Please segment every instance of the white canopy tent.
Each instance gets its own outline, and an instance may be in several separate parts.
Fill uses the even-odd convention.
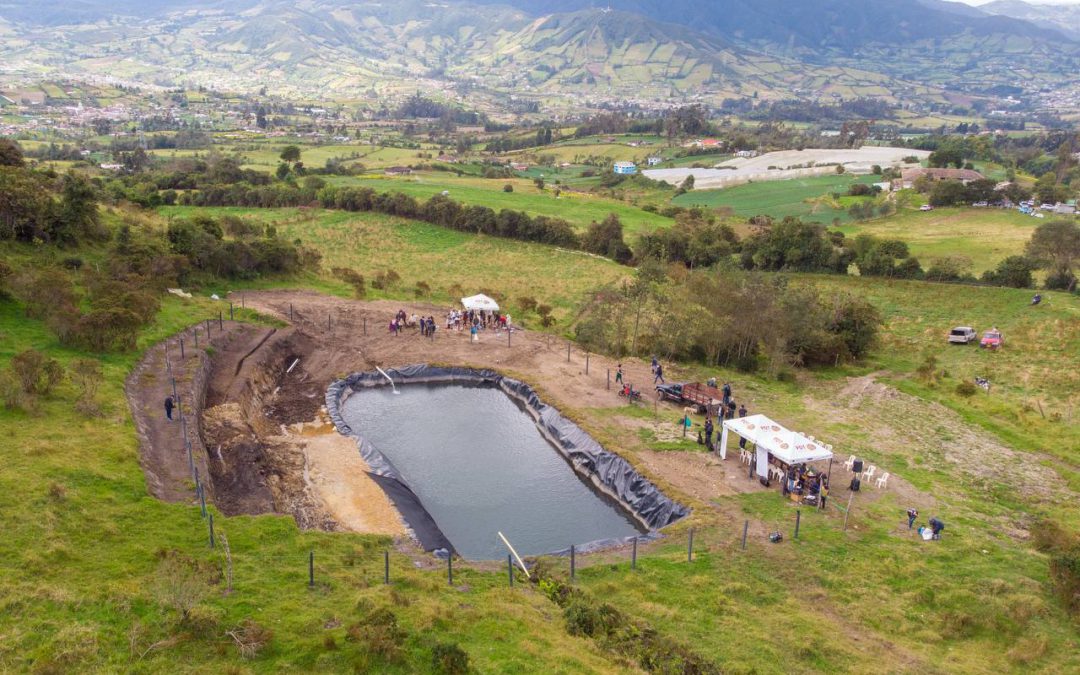
[[[473,296],[462,298],[461,302],[465,309],[472,310],[499,311],[499,306],[495,300],[483,294],[478,294]]]
[[[789,430],[762,414],[758,414],[724,421],[720,442],[720,456],[726,459],[726,454],[729,431],[755,444],[757,455],[756,469],[759,476],[768,477],[768,456],[771,455],[788,465],[831,459],[833,455],[832,451],[819,442],[811,439],[800,433]]]

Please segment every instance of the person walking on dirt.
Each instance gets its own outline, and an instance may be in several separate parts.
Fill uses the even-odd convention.
[[[654,355],[651,360],[651,371],[655,373],[656,372],[659,365],[657,358]]]
[[[621,384],[623,381],[623,373],[622,364],[620,363],[617,367],[616,376],[615,380],[616,384]]]
[[[908,524],[909,530],[913,529],[913,525],[916,520],[918,516],[918,511],[914,508],[910,508],[907,510]]]
[[[174,399],[168,395],[164,401],[164,407],[166,416],[169,421],[172,421],[173,419]]]
[[[712,437],[714,430],[714,426],[711,418],[707,418],[704,426],[705,436],[705,444],[708,450],[713,450],[712,441]]]
[[[659,381],[659,383],[664,384],[663,371],[662,365],[661,366],[658,362],[655,367],[654,385]]]

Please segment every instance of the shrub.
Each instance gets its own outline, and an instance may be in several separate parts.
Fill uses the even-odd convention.
[[[457,643],[436,643],[432,650],[432,668],[433,672],[445,675],[463,675],[469,671],[469,660],[468,655]]]
[[[431,292],[431,287],[427,282],[423,281],[418,281],[415,286],[414,293],[417,298],[421,298],[429,296]]]
[[[398,660],[402,654],[402,645],[407,636],[406,632],[399,627],[396,617],[392,611],[384,606],[374,610],[361,620],[347,629],[346,640],[362,644],[369,653],[391,662]]]
[[[63,378],[63,369],[57,361],[46,356],[36,350],[31,349],[20,353],[13,357],[11,361],[11,367],[23,392],[32,395],[48,395],[51,391]]]
[[[538,305],[536,299],[530,296],[522,296],[518,298],[517,304],[523,312],[529,312],[536,309]]]
[[[187,623],[193,610],[209,592],[208,581],[191,559],[178,553],[166,553],[159,564],[153,579],[152,591],[159,603],[175,611],[181,624]]]
[[[366,296],[365,278],[360,274],[351,269],[343,268],[333,268],[332,273],[338,278],[352,286],[354,290],[354,296],[359,299]]]
[[[957,384],[955,391],[959,396],[969,397],[973,396],[977,391],[976,387],[972,382],[964,381]]]
[[[84,263],[82,259],[76,256],[70,256],[65,258],[62,262],[64,268],[77,271],[83,267]]]
[[[395,286],[401,279],[400,275],[395,270],[386,270],[378,273],[371,283],[372,287],[382,290],[389,290]]]
[[[510,183],[506,183],[503,187],[503,191],[506,193],[512,193],[514,190],[514,186]]]
[[[273,632],[247,617],[239,626],[225,633],[232,638],[243,658],[248,659],[256,657],[272,640]]]
[[[100,362],[92,359],[78,359],[70,367],[71,378],[79,388],[80,392],[79,398],[75,406],[78,411],[86,416],[93,417],[100,414],[100,409],[96,401],[96,395],[103,377],[102,368]]]

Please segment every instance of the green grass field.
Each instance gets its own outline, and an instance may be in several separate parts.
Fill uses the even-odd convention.
[[[793,215],[804,220],[830,224],[836,219],[846,223],[850,218],[845,210],[833,206],[827,196],[834,191],[844,196],[852,183],[873,184],[879,177],[839,175],[780,181],[752,183],[719,190],[695,190],[679,196],[672,200],[674,204],[682,206],[700,206],[730,210],[733,215],[747,218],[758,215],[767,215],[777,219]]]
[[[1042,306],[1029,309],[1027,291],[800,274],[788,282],[865,296],[881,309],[886,320],[880,348],[861,366],[801,373],[794,383],[689,364],[672,364],[671,378],[713,375],[733,381],[740,401],[834,444],[841,458],[854,451],[906,481],[880,496],[870,488],[857,500],[846,532],[841,511],[803,511],[800,538],[792,539],[793,507],[773,491],[735,495],[721,486],[704,498],[684,496],[695,512],[659,542],[645,546],[633,573],[622,551],[579,560],[577,585],[598,602],[609,603],[716,662],[727,673],[836,672],[888,669],[906,672],[1074,672],[1080,669],[1077,628],[1050,590],[1047,562],[1016,529],[1044,513],[1077,527],[1080,518],[1070,499],[1055,502],[1019,490],[1021,470],[1030,464],[1064,478],[1074,496],[1080,481],[1075,404],[1080,403],[1080,298],[1048,292]],[[443,569],[417,569],[407,554],[391,551],[393,586],[381,585],[383,538],[343,533],[301,532],[289,517],[215,517],[215,526],[228,535],[235,567],[235,592],[225,596],[217,586],[199,603],[199,619],[185,627],[152,589],[160,552],[174,549],[216,568],[223,564],[221,549],[209,550],[197,507],[162,504],[147,495],[121,382],[139,354],[104,356],[103,418],[86,419],[74,410],[75,386],[66,382],[32,415],[0,408],[0,426],[8,440],[0,481],[6,535],[0,545],[0,670],[10,672],[270,672],[426,672],[435,642],[455,642],[467,651],[475,672],[628,672],[633,667],[587,638],[569,636],[561,611],[534,586],[506,587],[505,569],[455,564],[455,587],[447,586]],[[325,268],[347,265],[367,275],[392,266],[404,279],[388,296],[408,300],[414,282],[425,279],[443,300],[452,284],[533,296],[557,306],[562,332],[587,289],[622,278],[629,270],[600,259],[532,244],[475,236],[379,215],[299,210],[211,209],[265,222],[322,250]],[[31,346],[65,363],[87,355],[62,347],[40,322],[26,319],[15,302],[0,298],[0,366]],[[638,464],[643,448],[628,420],[649,420],[646,408],[564,409],[605,443]],[[346,629],[378,607],[392,608],[406,634],[394,660],[371,655],[346,637]],[[204,296],[226,288],[201,288],[194,300],[166,297],[157,320],[140,337],[140,350],[221,308]],[[1012,472],[994,473],[951,459],[955,439],[978,432],[1018,453]],[[945,345],[944,334],[956,323],[1002,328],[1007,345],[998,353]],[[250,617],[274,632],[270,647],[255,660],[242,660],[225,632]],[[924,545],[909,535],[902,517],[909,499],[949,524],[943,541]],[[847,390],[848,379],[874,372],[910,395],[859,403]],[[304,278],[267,280],[254,285],[308,287],[345,295],[349,290],[324,272]],[[954,385],[980,373],[993,379],[993,393],[964,398]],[[930,353],[948,373],[928,382],[912,372]],[[29,246],[2,249],[6,258],[24,265],[37,255]],[[307,554],[316,550],[316,587],[307,589]],[[744,518],[754,523],[747,551],[738,546]],[[695,562],[686,562],[686,536],[695,527]],[[78,253],[92,264],[101,250],[56,252],[55,258]],[[767,544],[764,531],[783,530],[784,544]],[[169,207],[161,213],[179,218],[195,210]],[[674,443],[670,453],[698,450],[693,443]],[[557,575],[568,577],[567,560],[556,559]]]
[[[469,205],[485,205],[497,211],[505,208],[524,211],[530,214],[564,218],[582,232],[592,221],[601,221],[613,212],[619,217],[629,239],[638,234],[674,224],[672,219],[642,210],[625,202],[580,192],[563,191],[557,198],[554,191],[559,187],[548,181],[544,191],[540,191],[529,179],[487,179],[465,176],[459,177],[447,172],[425,172],[402,178],[343,178],[334,180],[338,184],[367,186],[380,191],[399,191],[423,200],[447,190],[450,197]],[[509,193],[502,191],[507,182],[514,186],[514,191]]]
[[[892,216],[863,222],[847,222],[838,229],[848,236],[866,233],[880,237],[897,239],[907,242],[912,253],[927,267],[934,257],[963,256],[971,260],[971,269],[976,275],[988,269],[993,269],[1004,257],[1021,254],[1027,242],[1038,225],[1044,221],[1009,210],[958,208],[941,208],[926,212],[904,208]]]

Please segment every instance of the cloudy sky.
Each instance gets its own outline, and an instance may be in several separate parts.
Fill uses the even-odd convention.
[[[1080,4],[1080,0],[1025,0],[1031,4],[1068,4],[1072,5],[1076,4]],[[971,5],[978,5],[985,4],[992,0],[959,0]]]

